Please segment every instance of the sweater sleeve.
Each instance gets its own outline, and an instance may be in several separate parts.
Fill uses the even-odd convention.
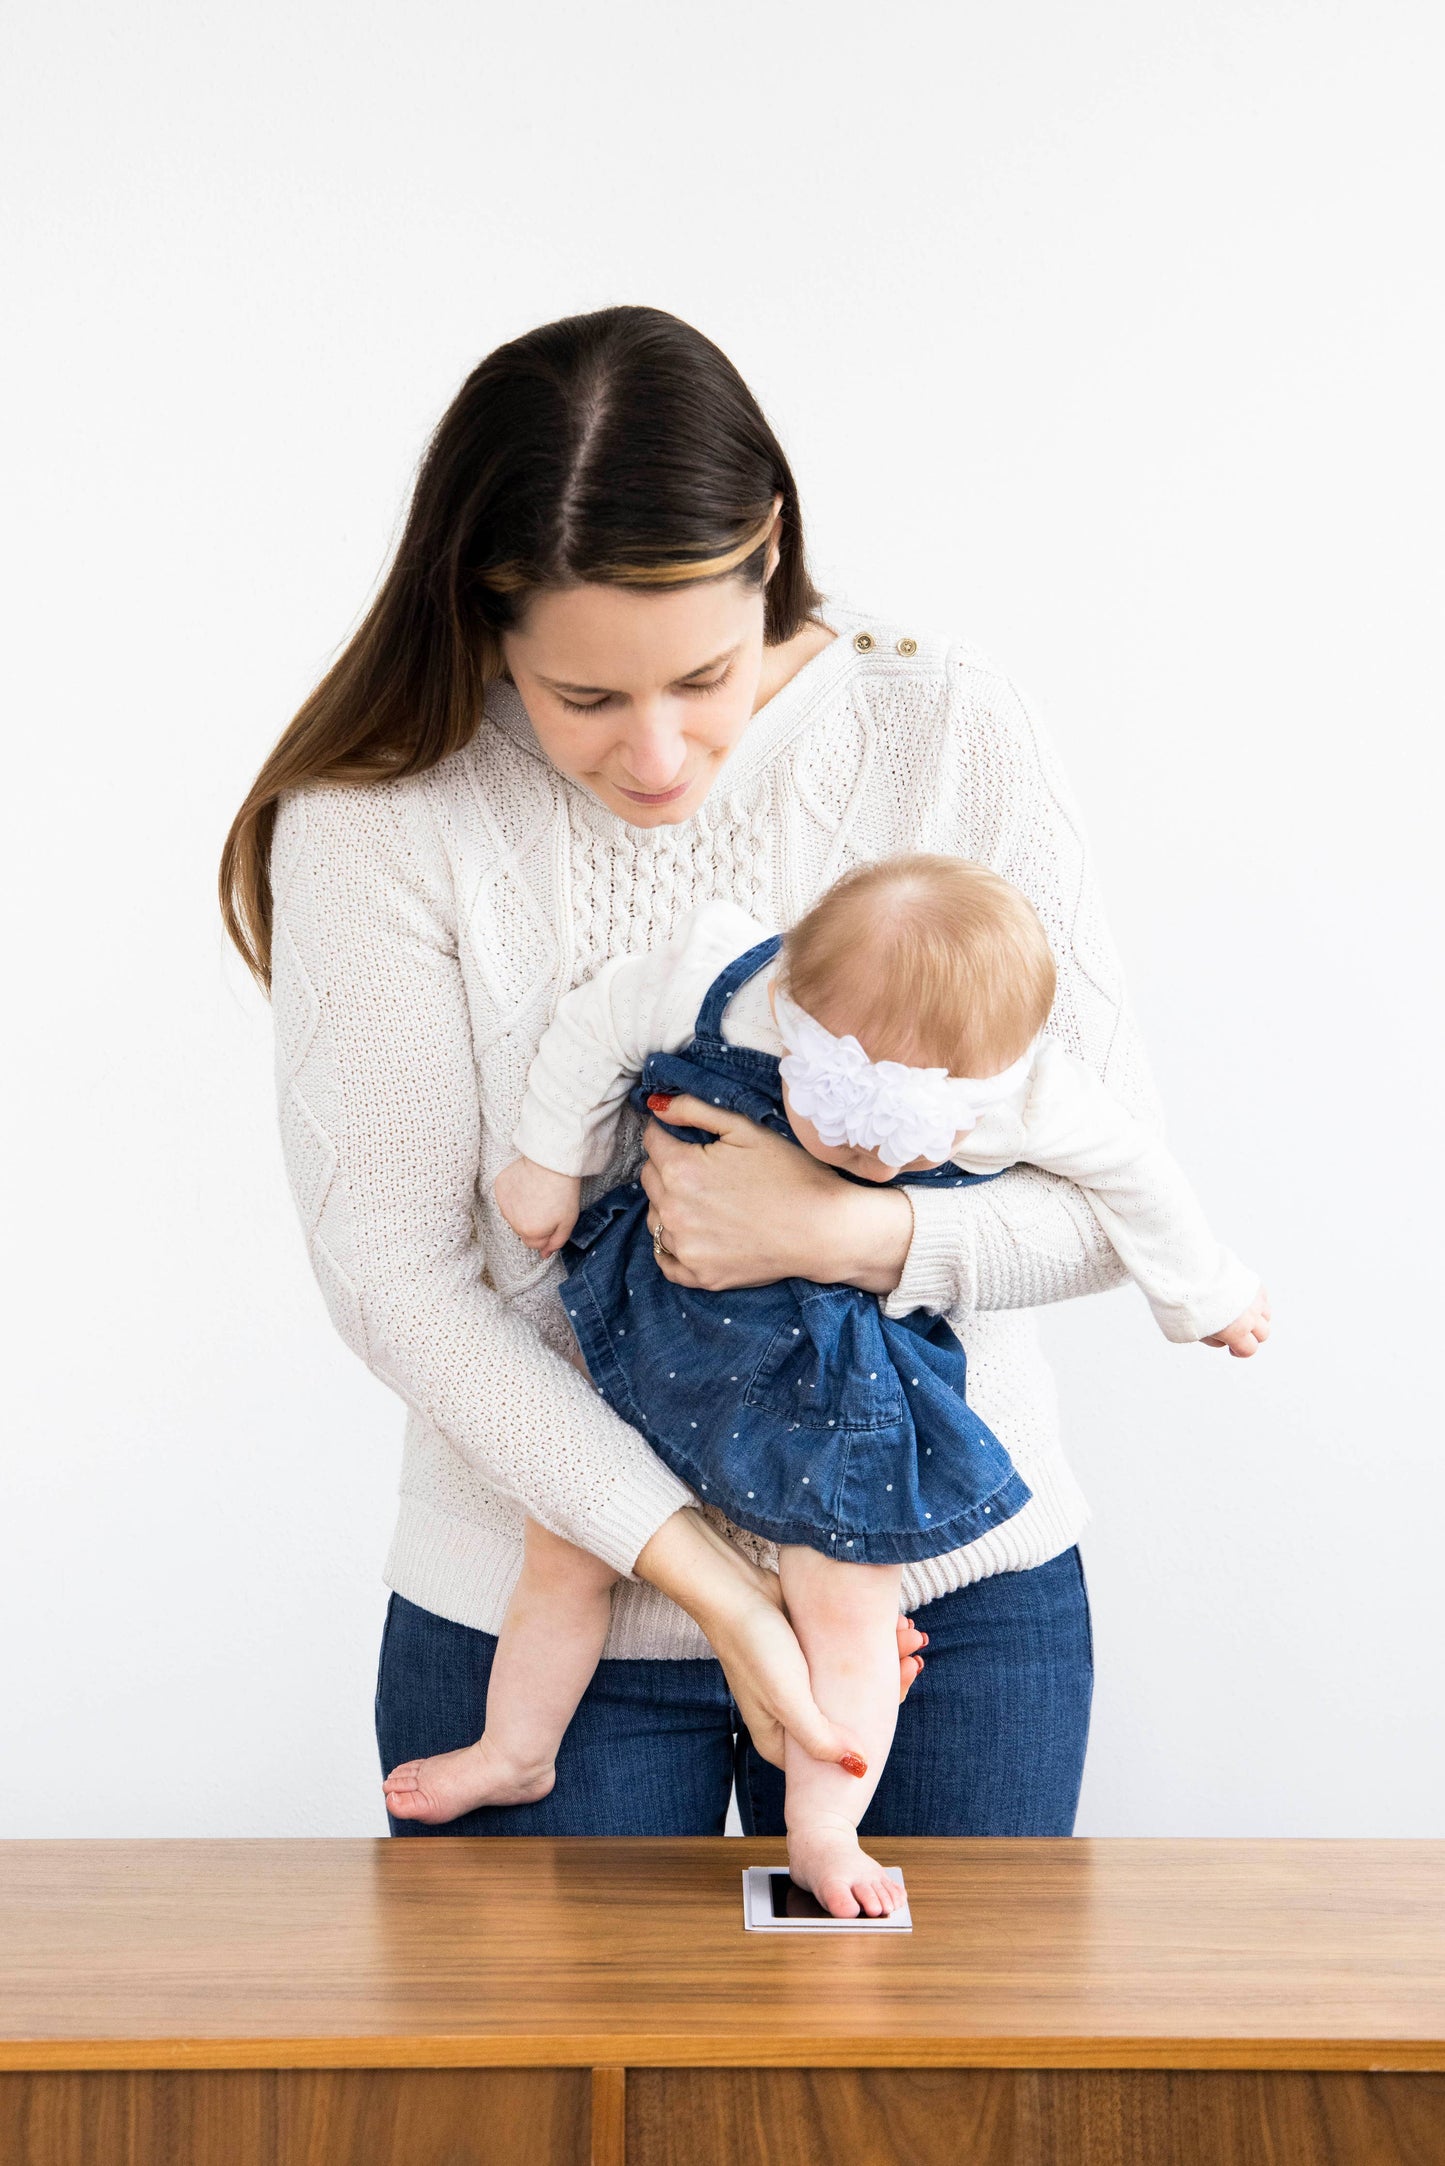
[[[490,1286],[474,1205],[480,1163],[481,1111],[468,1007],[458,957],[451,873],[434,831],[419,777],[393,783],[311,786],[282,795],[271,856],[275,904],[272,985],[278,1103],[285,1166],[313,1269],[338,1334],[376,1375],[447,1438],[478,1474],[537,1521],[626,1574],[652,1533],[691,1496],[573,1365],[552,1349]]]
[[[1162,1109],[1126,994],[1121,964],[1105,918],[1079,813],[1051,741],[1026,709],[1012,681],[956,648],[950,652],[940,779],[946,826],[938,846],[985,862],[1021,889],[1040,912],[1057,964],[1057,990],[1047,1029],[1162,1140]],[[954,1189],[904,1186],[914,1214],[914,1231],[900,1283],[883,1301],[886,1313],[899,1317],[920,1306],[936,1312],[1027,1308],[1107,1290],[1125,1282],[1127,1271],[1084,1190],[1058,1174],[1021,1164],[985,1185]]]

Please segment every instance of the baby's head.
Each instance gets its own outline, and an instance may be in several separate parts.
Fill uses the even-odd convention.
[[[979,863],[944,855],[912,852],[860,866],[845,875],[784,936],[769,998],[786,1041],[789,1004],[836,1039],[854,1039],[863,1051],[830,1047],[815,1030],[794,1053],[815,1055],[809,1087],[797,1090],[809,1112],[794,1103],[785,1061],[782,1091],[791,1126],[811,1155],[869,1179],[887,1182],[898,1170],[892,1141],[881,1142],[878,1132],[897,1108],[901,1137],[930,1134],[930,1148],[905,1162],[910,1172],[945,1162],[969,1131],[971,1117],[948,1136],[939,1125],[952,1097],[966,1104],[968,1092],[950,1092],[902,1069],[946,1071],[949,1078],[993,1079],[1018,1066],[1044,1025],[1055,995],[1055,964],[1038,914],[1019,890]],[[819,1126],[835,1137],[850,1128],[870,1138],[825,1141]],[[897,1064],[878,1077],[872,1064]]]

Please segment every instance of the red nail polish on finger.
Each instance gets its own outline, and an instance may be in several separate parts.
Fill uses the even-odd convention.
[[[851,1752],[841,1757],[839,1764],[844,1771],[858,1778],[862,1778],[867,1773],[867,1763],[857,1755]]]
[[[665,1111],[670,1105],[674,1094],[655,1092],[648,1095],[646,1102],[649,1109],[655,1111]]]

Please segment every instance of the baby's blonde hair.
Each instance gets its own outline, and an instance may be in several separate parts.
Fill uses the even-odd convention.
[[[1020,891],[984,865],[950,855],[905,853],[857,867],[840,878],[783,937],[778,976],[784,993],[832,1032],[856,1036],[870,1058],[944,1067],[952,1074],[982,1078],[1002,1071],[1024,1052],[1049,1015],[1055,994],[1056,966],[1038,912]]]

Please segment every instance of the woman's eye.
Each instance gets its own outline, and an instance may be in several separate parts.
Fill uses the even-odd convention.
[[[732,673],[732,664],[718,678],[702,683],[687,684],[682,687],[684,691],[705,695],[715,692],[727,683]],[[569,711],[580,713],[594,712],[610,704],[611,694],[592,702],[575,702],[559,694],[560,703]]]
[[[702,683],[691,684],[684,687],[685,690],[705,694],[715,692],[727,683],[732,673],[732,668],[731,664],[718,678]]]

